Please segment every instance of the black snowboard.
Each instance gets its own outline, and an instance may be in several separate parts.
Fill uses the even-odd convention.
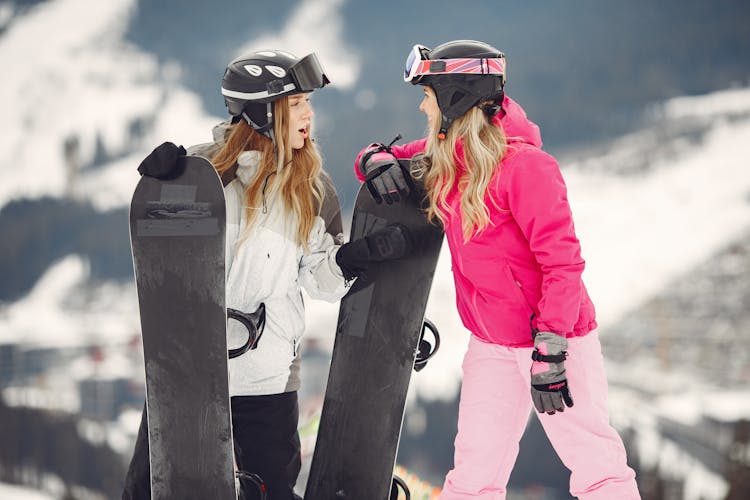
[[[222,184],[212,165],[205,159],[193,156],[180,158],[181,174],[174,180],[159,180],[144,176],[138,184],[133,196],[130,213],[130,232],[140,311],[145,363],[152,499],[205,499],[236,500],[233,466],[232,434],[228,388],[225,293],[225,205]]]
[[[415,238],[415,252],[407,258],[377,265],[357,279],[349,293],[341,301],[334,347],[318,435],[304,500],[384,500],[389,497],[409,382],[413,369],[428,297],[443,237],[442,229],[428,222],[420,206],[424,194],[418,193],[391,205],[375,203],[364,184],[357,195],[352,222],[351,240],[357,239],[390,223],[398,222],[407,226]]]

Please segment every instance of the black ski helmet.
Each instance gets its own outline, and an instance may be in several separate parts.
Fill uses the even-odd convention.
[[[274,114],[273,109],[273,102],[283,96],[313,91],[330,83],[319,62],[315,53],[311,53],[301,59],[288,52],[276,50],[261,50],[241,56],[230,62],[225,71],[222,81],[221,92],[224,97],[226,107],[233,120],[245,119],[255,130],[274,140],[273,133]]]
[[[480,102],[493,101],[495,105],[482,108],[490,117],[501,111],[501,104],[504,97],[505,73],[505,55],[501,51],[486,43],[470,40],[456,40],[444,43],[432,49],[416,44],[407,59],[404,77],[405,81],[415,84],[430,86],[435,92],[439,109],[442,116],[439,137],[444,138],[447,130],[455,119],[459,118]]]

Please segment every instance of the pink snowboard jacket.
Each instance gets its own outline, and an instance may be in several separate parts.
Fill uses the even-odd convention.
[[[455,282],[458,312],[467,329],[484,341],[509,346],[524,347],[533,345],[532,328],[569,337],[585,335],[596,327],[594,308],[581,278],[584,267],[568,201],[566,187],[556,160],[541,149],[541,138],[538,127],[528,119],[520,106],[506,96],[502,106],[505,112],[495,117],[495,123],[503,128],[508,139],[507,153],[495,172],[488,188],[485,202],[490,211],[491,223],[486,229],[465,243],[463,238],[460,210],[460,193],[455,185],[447,200],[454,212],[446,221],[445,230],[452,257],[452,270]],[[409,158],[424,151],[426,139],[391,148],[397,158]],[[458,174],[465,168],[461,144],[457,143]],[[355,160],[355,172],[360,180],[364,180],[358,166],[364,149]]]

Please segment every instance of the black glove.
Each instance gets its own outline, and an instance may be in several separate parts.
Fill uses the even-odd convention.
[[[564,361],[567,356],[567,340],[563,337],[551,332],[534,332],[534,343],[535,349],[532,353],[531,384],[531,393],[534,404],[538,412],[552,414],[564,411],[565,406],[573,407],[573,400],[569,389],[564,365]]]
[[[392,153],[389,147],[382,144],[372,144],[366,149],[361,158],[358,167],[359,171],[366,177],[365,181],[370,192],[376,202],[380,203],[384,200],[389,204],[400,201],[402,195],[407,196],[411,190],[409,173],[404,171],[398,160]]]
[[[158,146],[142,161],[137,170],[142,175],[153,177],[160,179],[171,179],[180,175],[181,171],[178,167],[178,157],[186,155],[186,151],[184,147],[178,146],[171,142],[165,142]]]
[[[360,239],[345,244],[340,247],[336,255],[336,262],[342,270],[345,278],[349,280],[359,275],[368,269],[371,262],[379,262],[401,258],[411,253],[413,247],[409,230],[401,224],[391,224]]]

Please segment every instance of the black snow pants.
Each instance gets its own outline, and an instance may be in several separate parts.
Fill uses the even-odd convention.
[[[293,488],[301,468],[300,442],[297,430],[299,412],[296,391],[281,394],[257,396],[236,396],[231,399],[231,407],[235,455],[240,470],[257,474],[262,478],[266,486],[269,500],[294,500]],[[127,472],[122,500],[150,500],[150,476],[148,438],[146,411],[145,406],[143,413],[133,455]],[[250,484],[243,484],[243,500],[255,500],[259,497]]]

